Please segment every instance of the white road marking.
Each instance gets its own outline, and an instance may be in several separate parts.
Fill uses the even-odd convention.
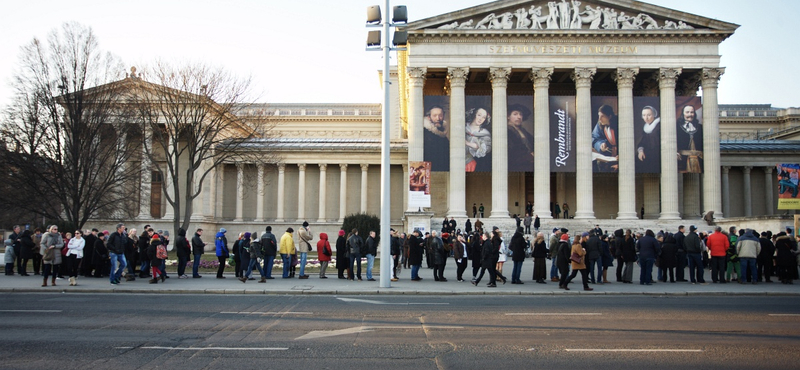
[[[146,346],[142,347],[138,347],[139,349],[152,350],[168,350],[191,351],[207,351],[211,350],[226,351],[279,351],[288,350],[288,348],[262,347],[204,347],[200,348],[184,347],[174,347],[152,346]],[[126,348],[125,346],[120,348]]]
[[[796,317],[800,316],[800,314],[770,314],[767,316],[778,317]]]
[[[506,316],[601,316],[603,313],[505,313]]]
[[[61,310],[0,310],[0,313],[60,313],[63,311]]]
[[[463,326],[450,326],[428,325],[397,325],[395,326],[359,326],[350,328],[326,331],[312,331],[302,336],[295,339],[296,340],[301,340],[316,339],[337,336],[362,333],[382,329],[463,329]]]
[[[695,353],[699,352],[703,352],[703,350],[697,349],[565,349],[565,351],[570,352],[691,352]]]
[[[336,298],[345,302],[358,303],[363,303],[379,305],[399,305],[403,306],[408,305],[448,305],[450,304],[445,302],[431,303],[416,303],[412,302],[398,303],[392,303],[381,301],[361,299],[347,298]]]
[[[254,315],[313,315],[313,312],[257,312],[259,311],[253,312],[236,312],[226,311],[224,312],[220,312],[220,314],[231,314]]]

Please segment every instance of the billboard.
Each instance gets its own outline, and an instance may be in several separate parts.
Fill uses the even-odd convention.
[[[533,110],[533,95],[525,96],[508,96],[507,115],[508,161],[508,172],[533,172],[534,164]]]
[[[431,207],[431,191],[430,187],[431,169],[431,162],[423,161],[410,161],[408,166],[409,172],[409,194],[408,198],[409,202],[409,207]]]
[[[660,97],[634,97],[633,103],[634,111],[634,145],[635,167],[636,173],[661,173],[661,137]]]
[[[574,153],[575,147],[575,124],[576,120],[575,105],[575,96],[549,96],[550,120],[550,172],[576,172],[576,165]]]
[[[427,162],[431,162],[431,171],[449,171],[450,151],[449,146],[450,128],[449,121],[450,123],[449,96],[424,96],[423,143],[424,150],[423,159]]]
[[[491,96],[487,95],[481,95],[477,96],[466,96],[465,101],[466,112],[465,113],[465,155],[466,159],[465,168],[465,172],[490,172],[492,167],[492,137]]]
[[[700,118],[702,115],[702,106],[700,97],[688,97],[680,96],[676,98],[676,121],[677,127],[676,132],[676,136],[678,155],[678,171],[681,173],[703,173],[703,127]]]
[[[777,172],[779,192],[778,199],[778,210],[795,210],[800,209],[800,200],[798,197],[798,182],[800,171],[800,164],[780,164],[776,166],[777,168]]]
[[[619,172],[619,126],[617,97],[613,96],[598,96],[591,98],[592,126],[591,138],[592,152],[592,166],[593,172]]]

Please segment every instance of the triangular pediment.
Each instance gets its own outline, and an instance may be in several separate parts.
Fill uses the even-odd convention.
[[[664,30],[681,31],[704,30],[732,33],[740,26],[734,24],[633,0],[594,0],[588,1],[566,0],[537,0],[501,0],[409,23],[408,30],[479,31],[499,30],[528,31],[571,31],[588,30],[600,32]]]

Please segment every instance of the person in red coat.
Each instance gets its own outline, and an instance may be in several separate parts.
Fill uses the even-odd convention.
[[[318,258],[320,262],[320,268],[319,279],[328,279],[325,275],[327,267],[331,259],[332,252],[330,243],[329,243],[327,233],[320,233],[319,236],[320,240],[317,242],[317,246]]]
[[[730,245],[728,237],[722,233],[721,227],[717,226],[714,233],[708,236],[706,243],[708,248],[710,251],[711,259],[712,281],[715,283],[727,283],[724,275],[726,271],[726,252]]]

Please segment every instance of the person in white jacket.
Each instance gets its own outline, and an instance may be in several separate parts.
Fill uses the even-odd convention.
[[[82,234],[80,230],[76,230],[74,237],[69,240],[68,245],[68,250],[66,256],[67,260],[66,264],[69,274],[70,286],[76,286],[77,284],[78,269],[83,257],[83,250],[85,246],[85,239],[82,238]]]

